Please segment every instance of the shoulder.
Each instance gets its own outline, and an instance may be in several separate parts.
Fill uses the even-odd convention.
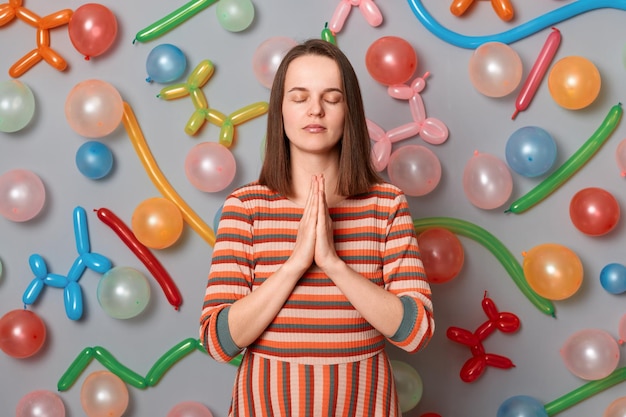
[[[369,200],[370,202],[373,200],[377,201],[384,205],[391,204],[396,204],[399,202],[406,202],[406,197],[403,191],[398,187],[390,183],[384,182],[372,185],[367,192],[353,197],[353,199],[360,200]]]

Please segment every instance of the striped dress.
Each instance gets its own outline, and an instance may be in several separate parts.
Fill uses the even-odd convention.
[[[328,277],[314,265],[302,277],[280,312],[260,337],[246,348],[236,376],[229,416],[360,416],[401,416],[392,370],[385,349],[386,341],[408,352],[418,351],[429,341],[434,330],[430,290],[420,258],[411,216],[405,195],[392,184],[378,184],[367,193],[346,199],[329,209],[333,224],[335,246],[338,254],[349,266],[364,277],[400,297],[406,313],[395,335],[387,339],[363,319]],[[253,291],[284,263],[293,249],[303,208],[264,186],[252,183],[235,190],[227,199],[222,210],[200,321],[200,338],[207,352],[217,361],[228,362],[243,351],[232,342],[227,324],[228,306]]]

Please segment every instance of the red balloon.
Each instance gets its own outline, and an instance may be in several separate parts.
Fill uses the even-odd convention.
[[[456,277],[462,268],[464,261],[464,251],[460,241],[455,234],[444,228],[438,228],[436,227],[425,230],[418,235],[418,244],[427,277],[430,283],[443,283],[451,280]]]
[[[377,81],[385,85],[402,84],[409,80],[414,73],[418,62],[416,53],[412,46],[407,41],[402,38],[393,36],[386,36],[378,39],[371,44],[366,53],[366,67],[370,75]]]
[[[30,357],[39,351],[46,339],[46,326],[42,319],[32,311],[24,309],[16,309],[5,314],[0,320],[0,349],[10,356],[18,359]]]
[[[606,190],[594,187],[590,187],[581,190],[575,194],[571,201],[569,210],[571,221],[578,230],[585,234],[593,236],[598,236],[603,235],[611,231],[618,223],[620,216],[620,208],[618,203],[614,196]]]
[[[73,13],[68,23],[68,29],[70,40],[77,51],[84,55],[86,59],[103,54],[112,44],[116,38],[117,34],[117,21],[115,15],[106,7],[100,4],[94,3],[87,3],[77,8]]]

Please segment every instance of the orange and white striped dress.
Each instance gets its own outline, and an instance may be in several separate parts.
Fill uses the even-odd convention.
[[[404,194],[392,184],[378,184],[365,194],[348,198],[329,210],[333,223],[335,246],[339,256],[352,268],[363,276],[400,297],[404,306],[404,318],[396,334],[388,339],[371,326],[352,306],[330,279],[318,267],[312,266],[300,280],[280,312],[260,337],[245,350],[236,378],[229,416],[312,416],[401,416],[393,375],[385,349],[385,340],[409,352],[419,351],[430,339],[434,330],[430,289],[422,265],[412,220]],[[218,361],[229,362],[242,351],[231,339],[227,323],[229,305],[258,288],[289,257],[294,245],[303,208],[264,186],[254,183],[236,189],[225,201],[218,229],[200,322],[200,338],[207,352]]]

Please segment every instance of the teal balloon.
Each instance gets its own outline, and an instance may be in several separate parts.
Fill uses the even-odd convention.
[[[497,417],[549,417],[542,403],[533,397],[522,395],[517,395],[509,398],[502,403],[497,412]]]
[[[28,125],[34,116],[35,108],[35,99],[31,89],[24,83],[18,80],[9,80],[0,83],[0,131],[9,133],[19,131]]]
[[[113,154],[109,147],[103,143],[98,141],[89,141],[81,145],[77,151],[75,160],[78,170],[85,176],[90,179],[101,179],[109,174],[113,165]]]
[[[254,20],[255,12],[253,4],[250,0],[220,0],[216,5],[217,18],[221,26],[225,29],[232,32],[239,32],[248,28]]]
[[[618,263],[609,263],[603,267],[600,273],[600,278],[601,286],[608,292],[612,294],[620,294],[626,292],[626,266]]]
[[[148,55],[146,62],[146,68],[148,75],[147,82],[168,83],[178,80],[182,77],[187,67],[187,60],[181,49],[174,45],[170,44],[162,44],[153,48]]]
[[[149,283],[147,279],[142,273],[135,269],[130,267],[122,267],[118,266],[112,268],[103,275],[98,283],[97,294],[98,301],[103,310],[111,317],[119,319],[128,319],[138,316],[146,307],[149,303],[151,292]]]

